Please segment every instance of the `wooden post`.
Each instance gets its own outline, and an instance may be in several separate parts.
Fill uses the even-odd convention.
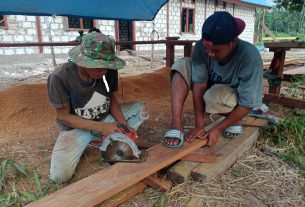
[[[37,38],[39,43],[42,43],[42,39],[41,24],[40,17],[38,16],[36,16],[36,26]],[[41,53],[43,53],[43,46],[40,45],[39,48],[39,53],[43,54]]]
[[[191,57],[192,47],[192,43],[187,43],[189,44],[185,44],[184,49],[184,57]]]
[[[273,75],[282,76],[286,52],[284,48],[279,48],[281,49],[276,49],[274,52],[274,56],[270,65],[269,69],[271,70],[271,74]],[[280,94],[281,83],[280,85],[275,87],[269,86],[269,93],[277,95],[281,95]]]
[[[174,49],[174,45],[173,43],[169,43],[169,41],[166,41],[166,66],[172,67],[171,66],[173,65],[174,61],[175,53]],[[164,39],[169,40],[177,40],[180,38],[178,37],[167,37]]]

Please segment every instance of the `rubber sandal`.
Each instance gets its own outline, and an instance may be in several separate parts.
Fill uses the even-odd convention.
[[[167,131],[166,132],[163,139],[163,145],[167,146],[165,147],[174,148],[178,148],[182,146],[184,142],[184,134],[177,129],[171,129]],[[179,143],[174,145],[167,144],[164,140],[169,138],[174,139],[178,139],[179,141]]]
[[[226,138],[240,138],[242,135],[243,131],[243,127],[240,125],[233,125],[227,128],[223,131],[223,136]]]

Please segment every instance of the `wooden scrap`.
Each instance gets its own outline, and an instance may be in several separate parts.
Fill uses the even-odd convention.
[[[212,164],[208,163],[202,163],[192,170],[191,175],[194,180],[207,180],[211,179],[224,172],[245,152],[251,148],[258,137],[258,128],[250,127],[245,127],[242,138],[236,139],[232,139],[223,147],[217,152],[217,162]],[[252,124],[263,125],[267,120],[260,119],[256,119]]]
[[[143,182],[149,186],[161,192],[165,192],[171,189],[172,185],[173,185],[171,181],[170,180],[158,178],[157,175],[153,175],[143,179],[142,183]]]

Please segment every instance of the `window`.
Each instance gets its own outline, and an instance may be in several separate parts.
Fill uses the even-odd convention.
[[[181,19],[181,32],[190,33],[194,33],[194,9],[187,8],[183,8],[182,10]]]
[[[7,21],[7,17],[2,15],[0,15],[0,28],[8,29],[6,28],[8,28]]]
[[[70,30],[88,30],[95,27],[95,21],[93,19],[85,18],[72,18],[68,17],[67,20],[67,29]]]

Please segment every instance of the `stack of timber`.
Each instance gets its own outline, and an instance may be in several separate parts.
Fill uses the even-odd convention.
[[[196,181],[209,180],[224,172],[245,152],[251,148],[258,137],[258,126],[263,126],[267,124],[267,120],[256,118],[250,117],[246,117],[245,122],[246,122],[243,134],[241,138],[233,139],[226,139],[221,136],[219,140],[214,146],[210,147],[206,146],[200,149],[200,153],[204,154],[210,158],[204,163],[188,161],[183,160],[178,162],[168,170],[168,178],[176,183],[181,183],[185,182],[191,178]],[[215,162],[211,157],[212,154],[216,155]]]

